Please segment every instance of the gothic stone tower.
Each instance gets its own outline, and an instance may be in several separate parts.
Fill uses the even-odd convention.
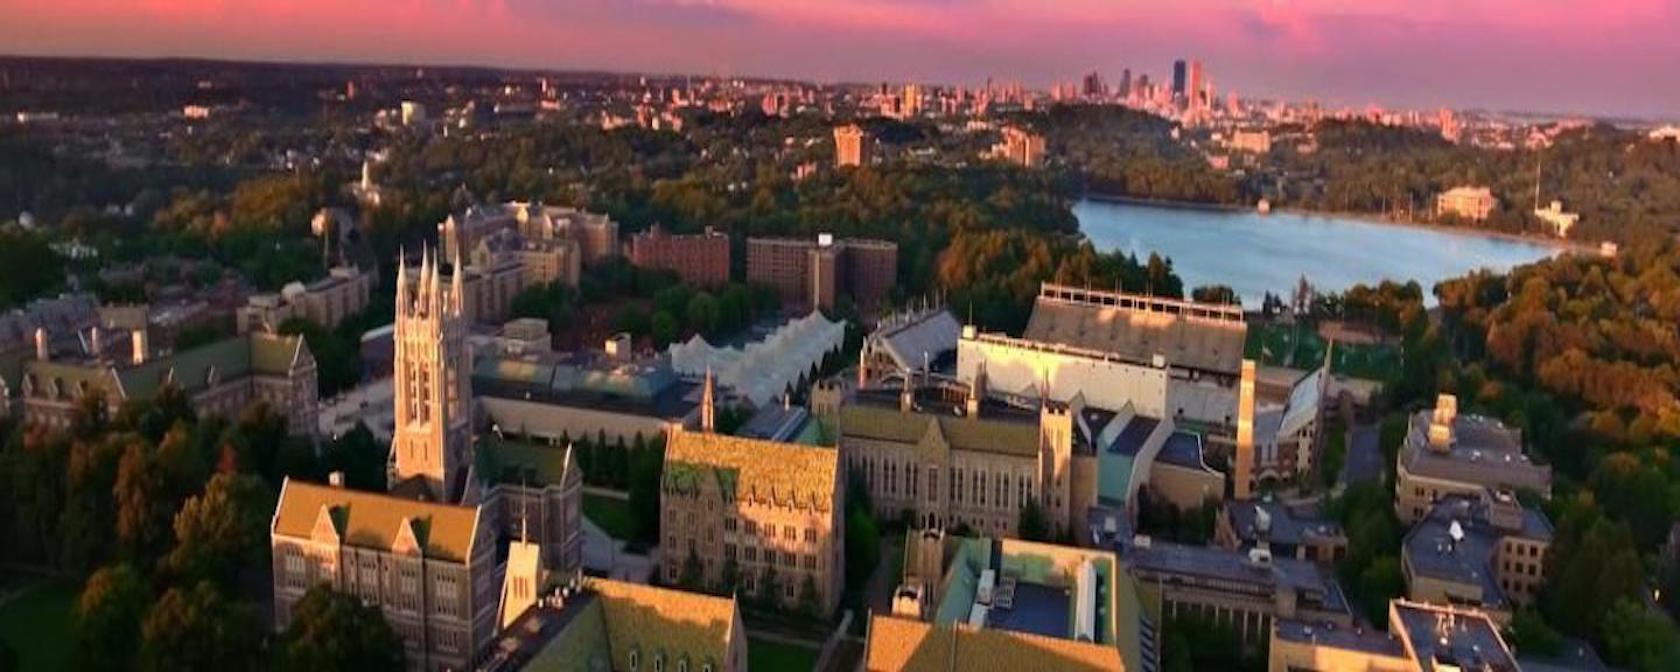
[[[394,367],[395,427],[389,471],[391,492],[433,501],[460,503],[465,493],[471,463],[470,364],[465,344],[466,320],[463,314],[462,274],[458,259],[447,291],[440,283],[440,261],[423,252],[418,278],[411,284],[403,267],[399,265],[394,340]]]

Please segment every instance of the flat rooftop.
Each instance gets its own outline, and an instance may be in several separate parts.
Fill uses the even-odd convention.
[[[1423,672],[1448,669],[1485,670],[1489,672],[1516,672],[1520,668],[1499,633],[1496,625],[1483,614],[1407,602],[1397,602],[1392,607],[1394,615],[1411,643]],[[1391,629],[1397,628],[1392,622]]]
[[[1434,412],[1427,409],[1414,413],[1402,453],[1402,460],[1408,472],[1435,478],[1516,489],[1530,489],[1544,494],[1550,492],[1551,470],[1549,466],[1535,464],[1523,451],[1520,433],[1493,419],[1471,414],[1458,414],[1452,422],[1452,441],[1444,450],[1429,443],[1429,432]]]
[[[1276,635],[1280,640],[1301,643],[1310,643],[1369,654],[1402,658],[1406,655],[1403,643],[1397,636],[1383,631],[1366,629],[1362,627],[1344,627],[1328,622],[1317,623],[1297,620],[1277,620],[1276,625]]]

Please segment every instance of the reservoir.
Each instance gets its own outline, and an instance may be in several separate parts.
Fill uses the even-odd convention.
[[[1194,287],[1215,284],[1231,285],[1249,309],[1257,309],[1267,290],[1287,301],[1303,274],[1319,291],[1341,291],[1360,283],[1374,285],[1385,279],[1402,282],[1415,279],[1423,287],[1426,304],[1434,305],[1433,284],[1481,267],[1501,271],[1556,254],[1563,248],[1515,239],[1378,223],[1351,218],[1283,212],[1262,215],[1255,212],[1178,208],[1085,199],[1072,208],[1082,231],[1099,250],[1133,253],[1143,262],[1152,251],[1170,258],[1188,293]]]

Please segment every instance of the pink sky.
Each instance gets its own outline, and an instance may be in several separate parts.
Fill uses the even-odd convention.
[[[1221,90],[1234,87],[1244,94],[1314,97],[1334,103],[1478,106],[1680,117],[1680,0],[550,0],[0,0],[0,53],[502,65],[524,67],[782,76],[821,80],[977,83],[989,75],[1039,86],[1097,69],[1114,81],[1123,66],[1164,78],[1174,57],[1200,58]]]

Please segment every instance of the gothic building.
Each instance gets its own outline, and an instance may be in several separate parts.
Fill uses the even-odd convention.
[[[497,633],[498,586],[504,581],[501,549],[510,544],[537,551],[533,565],[557,577],[573,576],[582,566],[581,473],[569,447],[509,442],[489,435],[476,438],[461,277],[458,273],[444,286],[438,261],[425,252],[416,277],[399,268],[394,343],[395,428],[388,465],[389,494],[354,492],[336,478],[327,486],[288,479],[271,526],[275,627],[286,628],[296,604],[312,586],[324,582],[378,606],[403,638],[411,670],[470,669],[483,660]]]

